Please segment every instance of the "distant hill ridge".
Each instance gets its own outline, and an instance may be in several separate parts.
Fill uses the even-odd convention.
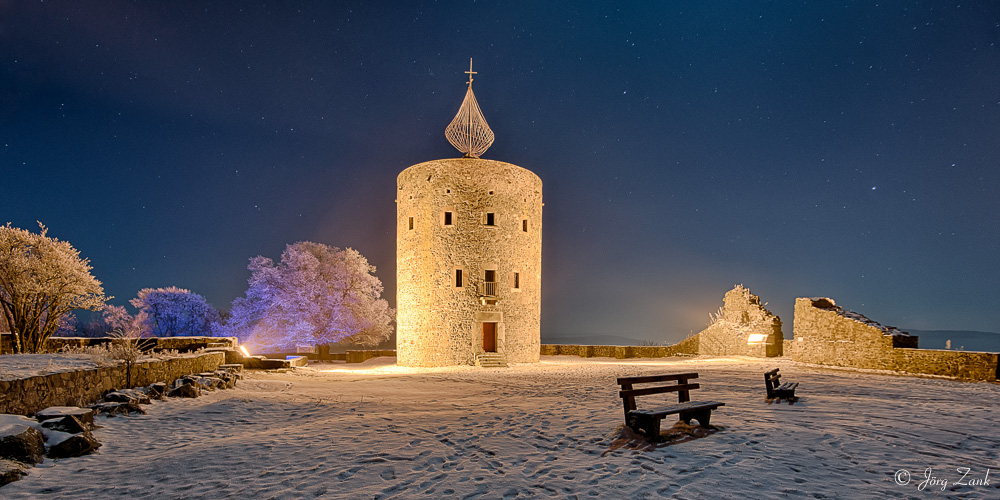
[[[955,330],[922,330],[901,328],[901,329],[919,337],[919,347],[926,349],[946,349],[947,340],[951,340],[951,350],[995,352],[1000,352],[1000,333],[994,332]]]

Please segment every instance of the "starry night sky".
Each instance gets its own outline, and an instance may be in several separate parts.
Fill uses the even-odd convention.
[[[546,337],[604,334],[673,342],[703,328],[733,284],[744,283],[781,318],[790,337],[794,297],[825,296],[884,324],[908,328],[1000,331],[1000,2],[687,2],[274,2],[0,2],[0,222],[37,230],[37,219],[88,257],[114,304],[124,304],[141,288],[175,285],[196,291],[222,310],[245,291],[250,256],[278,257],[286,243],[308,240],[357,249],[377,267],[391,305],[395,305],[395,176],[411,164],[458,155],[442,133],[463,100],[469,57],[473,58],[476,97],[497,139],[484,157],[518,164],[537,173],[544,182],[542,333]]]

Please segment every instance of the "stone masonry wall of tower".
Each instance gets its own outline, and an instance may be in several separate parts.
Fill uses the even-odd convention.
[[[474,364],[476,354],[483,352],[482,322],[496,323],[496,351],[505,355],[508,362],[538,362],[540,349],[542,183],[538,176],[522,167],[499,161],[469,158],[430,161],[412,166],[399,174],[397,182],[397,363],[402,366],[441,366]],[[496,304],[484,304],[480,292],[488,270],[494,271]],[[462,270],[462,287],[456,286],[456,270]],[[451,221],[446,221],[446,212],[450,212]],[[487,224],[491,212],[493,225]]]

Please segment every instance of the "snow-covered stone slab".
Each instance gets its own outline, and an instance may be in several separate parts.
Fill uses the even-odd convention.
[[[85,455],[97,450],[101,445],[88,430],[80,433],[67,435],[62,439],[58,439],[55,434],[49,437],[47,455],[52,458],[67,458]]]
[[[37,412],[35,416],[38,422],[42,422],[46,420],[71,416],[75,417],[83,423],[87,425],[93,426],[94,422],[94,410],[90,408],[86,408],[67,406],[52,406]]]
[[[83,423],[73,415],[67,415],[58,419],[49,419],[41,422],[40,426],[43,434],[48,430],[53,430],[66,433],[73,434],[89,431],[92,427]]]
[[[1,414],[0,419],[0,459],[14,460],[28,464],[36,464],[42,462],[44,455],[44,439],[42,433],[36,428],[38,424],[35,420],[18,415]]]
[[[4,459],[0,459],[0,486],[10,483],[19,479],[27,474],[27,467],[18,462]]]
[[[145,391],[136,389],[124,389],[110,392],[103,397],[104,402],[113,402],[137,404],[150,404],[150,397]]]
[[[174,397],[197,398],[200,394],[199,386],[195,383],[185,383],[187,384],[182,384],[174,388],[167,391],[166,395],[169,397]]]
[[[161,399],[165,397],[165,393],[167,389],[167,384],[164,382],[154,382],[147,387],[147,393],[151,399]]]
[[[101,402],[92,406],[95,412],[108,416],[125,415],[127,416],[133,413],[142,414],[146,413],[144,409],[139,405],[134,403],[110,402]]]

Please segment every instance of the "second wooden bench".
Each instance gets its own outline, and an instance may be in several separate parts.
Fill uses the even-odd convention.
[[[795,390],[799,384],[798,382],[791,382],[781,383],[780,378],[779,369],[777,368],[765,373],[764,377],[767,400],[778,399],[785,399],[789,401],[793,401],[797,399],[795,396]]]

